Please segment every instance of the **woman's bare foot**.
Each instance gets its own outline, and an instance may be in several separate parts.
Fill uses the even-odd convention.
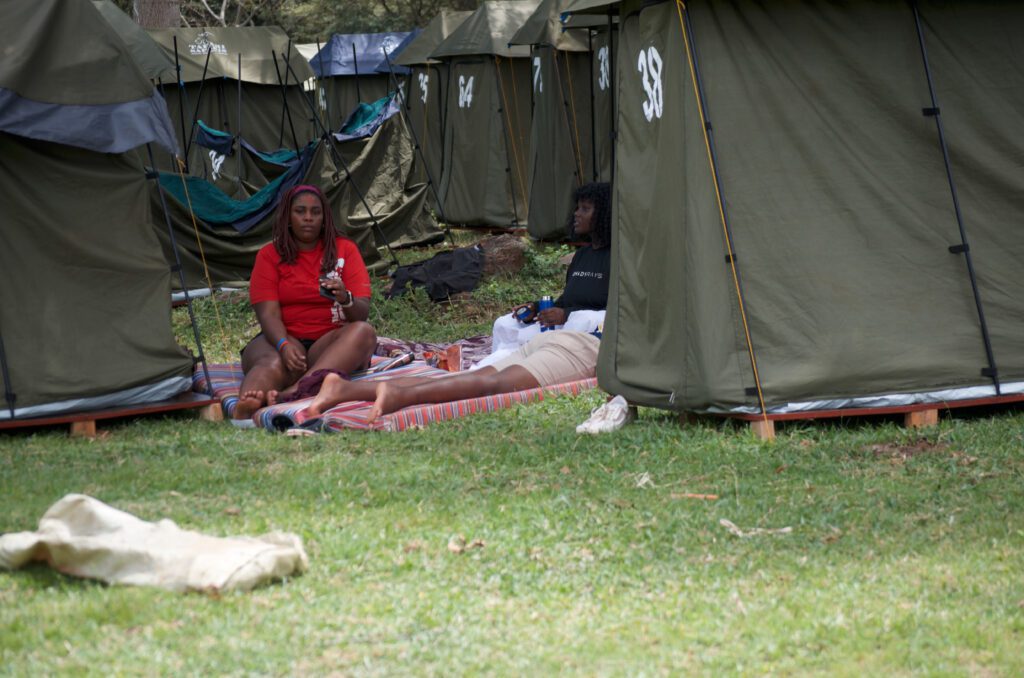
[[[345,398],[350,383],[334,373],[330,373],[325,376],[318,393],[305,411],[310,418],[321,416],[327,409],[352,398]]]
[[[376,393],[376,399],[367,417],[367,422],[372,424],[380,415],[392,413],[405,406],[400,400],[400,388],[396,388],[394,384],[384,381],[377,386]]]
[[[242,420],[251,418],[253,414],[265,404],[265,393],[261,390],[250,390],[241,394],[232,414],[232,418]]]

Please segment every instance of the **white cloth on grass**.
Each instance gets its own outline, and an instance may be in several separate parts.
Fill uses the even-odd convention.
[[[147,522],[86,495],[69,494],[50,507],[40,520],[38,531],[0,535],[0,569],[15,569],[33,561],[45,561],[64,574],[100,580],[112,584],[154,586],[176,591],[195,590],[209,592],[250,589],[263,583],[304,571],[309,565],[300,537],[290,533],[272,533],[256,537],[218,538],[179,528],[174,522],[165,519],[155,523]]]

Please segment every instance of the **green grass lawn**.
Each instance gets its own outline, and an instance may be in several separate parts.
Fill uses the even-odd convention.
[[[604,398],[591,392],[396,434],[354,432],[296,440],[178,416],[105,425],[97,440],[69,439],[62,430],[0,435],[0,531],[32,530],[47,507],[68,492],[84,492],[146,519],[172,518],[181,526],[221,536],[288,530],[302,535],[312,562],[307,574],[250,592],[216,597],[103,585],[62,576],[41,565],[0,575],[0,673],[416,675],[493,674],[676,675],[690,673],[1024,675],[1024,413],[1008,410],[942,420],[937,429],[911,433],[884,419],[782,426],[775,444],[758,442],[741,426],[715,420],[683,427],[668,413],[642,409],[639,422],[606,437],[579,438],[573,428]],[[535,255],[536,280],[499,281],[451,307],[437,308],[417,297],[377,305],[383,335],[442,340],[487,330],[485,311],[499,311],[559,279],[552,251]],[[232,341],[244,341],[251,324],[242,304],[224,301],[218,309]],[[789,532],[735,536],[719,522],[725,518],[743,530],[792,528]],[[211,356],[236,350],[209,339]],[[204,324],[213,316],[209,303],[200,305]],[[718,500],[688,498],[686,494],[714,494]],[[422,323],[423,337],[404,333]]]

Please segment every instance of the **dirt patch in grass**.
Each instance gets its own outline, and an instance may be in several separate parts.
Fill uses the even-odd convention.
[[[911,443],[901,443],[895,442],[869,445],[862,449],[877,458],[894,459],[905,461],[918,456],[927,455],[945,454],[949,452],[949,444],[944,442],[933,442],[926,439],[920,439]]]
[[[978,458],[952,448],[948,443],[941,441],[935,442],[922,438],[913,442],[903,443],[896,442],[868,445],[861,449],[871,454],[877,459],[884,459],[896,463],[902,463],[915,458],[933,456],[950,456],[957,460],[958,464],[964,466],[974,464]]]

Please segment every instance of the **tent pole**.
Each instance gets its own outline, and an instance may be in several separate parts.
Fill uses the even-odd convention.
[[[377,232],[384,244],[392,260],[393,265],[399,266],[399,262],[376,216],[367,201],[364,194],[359,188],[352,175],[349,167],[342,154],[335,148],[333,139],[330,132],[326,127],[317,112],[314,103],[310,101],[308,93],[302,91],[302,98],[309,108],[313,116],[313,120],[319,129],[323,139],[325,139],[336,163],[340,163],[346,174],[347,179],[353,187],[367,212]],[[288,60],[285,60],[285,67],[297,77]]]
[[[242,149],[241,145],[242,133],[242,103],[241,105],[242,94],[241,79],[242,81],[241,60],[241,51],[237,56],[237,68],[238,72],[237,87],[237,125],[236,140],[237,165],[236,178],[239,188],[241,188],[242,180]]]
[[[454,248],[455,244],[436,185],[433,179],[412,120],[410,114],[407,100],[398,82],[397,76],[386,50],[382,46],[382,51],[387,64],[391,80],[394,85],[402,104],[401,108],[413,139],[415,151],[417,152],[424,167],[424,171],[438,207],[438,211],[444,226],[446,235]]]
[[[214,394],[206,358],[202,344],[198,325],[185,277],[183,268],[175,236],[163,187],[159,180],[159,173],[156,169],[151,144],[147,143],[146,147],[151,169],[147,174],[148,178],[154,180],[156,184],[172,250],[175,257],[175,264],[172,268],[172,272],[177,272],[186,303],[192,327],[198,353],[198,358],[203,367],[203,371],[207,386],[207,393],[211,398]],[[211,289],[211,295],[215,294],[215,290]]]
[[[206,58],[196,102],[190,126],[188,142],[185,149],[186,163],[194,136],[200,104],[201,104],[205,81],[208,70],[208,66],[212,50],[212,46],[207,51]]]
[[[177,157],[174,153],[169,152],[170,160],[170,166],[176,170],[179,168],[176,161]],[[157,80],[157,86],[162,97],[166,98],[164,95],[164,89],[162,81],[162,78],[158,77]],[[179,95],[179,104],[181,98]],[[185,170],[187,174],[187,166]]]
[[[934,118],[939,144],[942,152],[946,174],[961,240],[960,244],[949,247],[949,251],[954,254],[963,254],[970,281],[977,313],[988,366],[981,370],[981,375],[992,379],[997,395],[1001,395],[1001,389],[996,362],[986,321],[963,216],[954,179],[939,106],[932,77],[917,1],[911,0],[909,2],[913,13],[920,50],[930,96],[931,107],[922,110],[923,115]]]
[[[595,94],[594,85],[593,30],[588,28],[588,42],[589,74],[590,117],[591,129],[592,181],[598,181],[599,177],[596,144]]]
[[[284,110],[289,126],[297,158],[301,156],[301,154],[296,135],[289,106],[287,100],[287,89],[288,74],[287,69],[283,80],[282,79],[278,63],[276,52],[272,51],[272,55],[275,66],[275,70],[281,87],[282,98]],[[290,53],[290,41],[288,47]]]
[[[609,89],[611,98],[609,131],[610,151],[610,164],[609,182],[614,186],[617,132],[615,124],[618,101],[616,96],[615,79],[616,68],[613,60],[617,58],[614,48],[613,17],[612,13],[609,9],[607,16],[609,72]]]
[[[357,103],[362,103],[362,98],[360,93],[359,78],[359,73],[357,53],[354,40],[351,45],[353,58],[354,75],[357,97]]]
[[[733,238],[725,200],[722,192],[714,134],[708,113],[704,89],[689,14],[682,5],[681,0],[677,0],[677,9],[679,13],[680,25],[690,66],[697,97],[697,101],[709,159],[727,252],[726,260],[731,270],[740,314],[757,396],[763,419],[767,424],[767,415],[755,352],[750,334],[746,313],[746,306]]]
[[[181,140],[185,166],[184,170],[186,174],[189,174],[188,157],[184,147],[186,137],[185,132],[184,104],[185,98],[185,90],[179,57],[177,42],[177,36],[173,36],[173,43],[175,60],[176,76],[179,89],[179,111],[181,127]]]
[[[569,59],[567,54],[564,59],[567,71],[567,78],[563,79],[559,70],[558,61],[558,50],[551,44],[552,67],[555,73],[557,85],[559,89],[558,93],[561,98],[563,117],[566,124],[566,137],[573,162],[577,188],[583,184],[585,172],[582,163],[579,145],[578,130],[574,112],[571,108],[570,101],[571,97],[566,96],[566,83],[571,75],[568,71],[569,67]]]
[[[319,37],[316,42],[319,73],[314,69],[315,79],[315,92],[318,102],[321,90],[321,81],[323,78],[323,68],[322,64],[323,60],[320,54],[322,49],[320,44]],[[324,114],[329,125],[331,120],[330,111],[330,103],[325,93],[323,103],[324,101]]]
[[[0,370],[4,383],[4,395],[10,414],[12,420],[16,418],[15,411],[15,404],[17,397],[16,393],[12,389],[11,381],[2,336],[2,332],[0,332]]]
[[[500,65],[497,55],[492,55],[492,60],[498,79],[499,88],[502,95],[502,121],[504,136],[503,134],[506,151],[506,171],[509,181],[510,197],[511,197],[513,212],[513,226],[518,227],[519,223],[516,195],[512,167],[512,161],[510,153],[510,137],[512,133],[509,117],[507,102],[504,95],[504,89],[501,76]]]
[[[439,99],[439,111],[441,138],[441,177],[438,179],[444,178],[444,169],[446,165],[446,156],[448,155],[447,132],[447,118],[449,113],[448,108],[449,105],[448,94],[451,90],[453,74],[452,62],[449,60],[445,81],[445,85],[443,94]],[[438,77],[439,84],[441,72],[439,67],[435,67]]]

